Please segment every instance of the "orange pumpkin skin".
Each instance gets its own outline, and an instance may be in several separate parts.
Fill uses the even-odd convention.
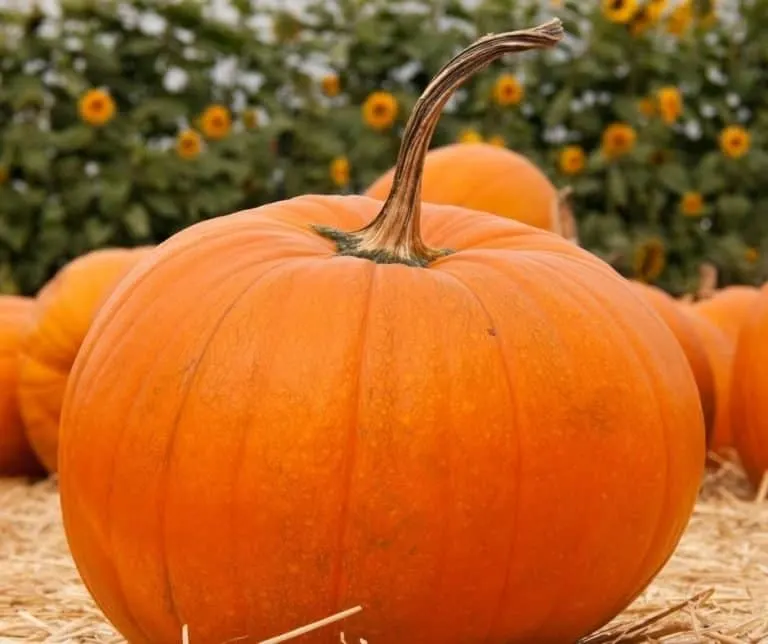
[[[558,192],[542,171],[525,157],[510,150],[484,143],[457,143],[430,150],[427,155],[422,183],[422,200],[436,204],[453,205],[494,214],[513,219],[547,230],[561,232]],[[380,200],[385,199],[391,188],[395,170],[391,169],[367,188],[365,195]]]
[[[308,642],[338,642],[341,629],[348,641],[441,643],[558,643],[574,641],[611,619],[638,595],[669,558],[690,517],[704,466],[704,426],[696,385],[680,345],[652,309],[607,264],[564,239],[500,217],[454,207],[422,204],[421,231],[431,247],[457,250],[422,269],[343,256],[310,226],[321,223],[350,231],[370,221],[383,204],[366,197],[301,197],[197,224],[169,239],[125,279],[100,311],[74,365],[66,396],[61,431],[60,486],[66,536],[83,579],[105,613],[132,644],[177,642],[182,625],[187,623],[191,642],[219,642],[246,636],[255,643],[360,604],[362,613],[304,638]]]
[[[38,294],[32,321],[26,332],[21,348],[18,390],[18,399],[29,440],[40,460],[49,472],[57,471],[58,428],[66,383],[72,364],[99,306],[126,272],[149,251],[146,247],[134,249],[108,249],[93,251],[74,260],[60,270],[57,274]]]
[[[696,302],[693,307],[695,311],[712,322],[725,333],[732,342],[736,343],[744,319],[747,313],[756,300],[759,292],[757,288],[749,286],[738,285],[730,286],[718,291],[710,298]]]
[[[715,422],[717,405],[717,396],[715,378],[707,351],[695,325],[672,297],[659,288],[639,282],[631,281],[632,286],[643,296],[647,298],[651,305],[669,327],[680,344],[687,358],[697,384],[706,426],[708,443],[712,440]]]
[[[731,414],[730,409],[731,372],[735,348],[735,344],[714,324],[688,307],[684,312],[695,329],[707,354],[714,376],[716,398],[714,427],[710,444],[711,451],[720,453],[734,446]]]
[[[748,476],[754,487],[758,489],[768,468],[768,288],[765,286],[745,318],[736,348],[732,371],[731,408],[732,421],[737,430],[734,434],[735,445]]]
[[[30,319],[33,306],[32,299],[5,295],[0,297],[0,476],[24,476],[41,474],[43,470],[32,450],[25,435],[16,397],[16,384],[18,376],[18,350],[24,330]]]

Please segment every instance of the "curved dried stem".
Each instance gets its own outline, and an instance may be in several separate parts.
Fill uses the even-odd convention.
[[[415,105],[406,125],[396,164],[392,188],[379,214],[369,225],[353,233],[344,233],[323,228],[320,232],[336,241],[342,254],[364,257],[383,263],[402,263],[421,267],[447,252],[428,248],[422,239],[420,230],[421,182],[425,158],[442,110],[457,88],[473,75],[503,55],[553,47],[564,37],[561,20],[555,19],[532,29],[487,35],[475,42],[448,62],[429,84]]]

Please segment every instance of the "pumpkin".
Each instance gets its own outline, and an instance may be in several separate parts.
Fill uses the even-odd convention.
[[[556,44],[564,32],[557,20],[536,29],[487,36],[456,56],[428,86],[405,127],[393,191],[384,203],[364,196],[304,196],[196,224],[170,238],[125,278],[99,313],[75,362],[64,405],[61,431],[60,490],[66,536],[83,580],[105,613],[131,643],[175,643],[184,624],[192,642],[261,641],[360,605],[363,610],[306,641],[346,641],[397,642],[570,642],[607,622],[636,597],[668,559],[690,518],[704,466],[704,428],[695,381],[682,351],[668,328],[607,264],[557,235],[490,214],[419,201],[421,167],[442,105],[467,76],[503,54]]]
[[[731,370],[735,347],[734,343],[713,323],[693,311],[686,305],[686,309],[682,311],[695,331],[706,353],[713,374],[715,393],[715,416],[709,445],[712,451],[724,454],[724,450],[733,446],[730,404]]]
[[[639,282],[631,281],[632,285],[641,296],[646,298],[650,304],[669,327],[679,342],[687,358],[697,384],[706,426],[708,444],[712,438],[716,415],[717,399],[715,378],[707,351],[695,325],[672,297],[659,288]]]
[[[734,443],[749,479],[755,488],[759,488],[768,469],[768,287],[764,287],[744,317],[744,322],[737,342],[732,372],[731,405],[731,420],[737,431],[734,432]]]
[[[716,291],[712,297],[698,301],[693,305],[696,312],[712,322],[725,333],[730,340],[735,343],[737,341],[740,329],[745,316],[756,300],[759,292],[757,288],[751,286],[735,285]]]
[[[147,248],[129,249],[114,248],[94,251],[75,259],[60,270],[49,283],[44,286],[37,298],[31,323],[24,337],[20,354],[18,400],[29,440],[38,457],[49,472],[57,471],[58,429],[66,382],[76,355],[98,308],[124,274],[147,252]]]
[[[433,149],[427,153],[424,170],[421,200],[429,203],[459,206],[511,218],[543,229],[561,233],[563,224],[561,219],[568,216],[560,213],[560,202],[557,190],[542,171],[524,156],[511,150],[486,143],[456,143]],[[390,169],[370,186],[363,194],[381,200],[386,198],[391,189],[395,170]]]
[[[22,297],[3,295],[0,299],[0,476],[23,476],[36,475],[43,472],[26,438],[16,398],[16,383],[18,376],[18,349],[24,330],[30,319],[32,308],[32,299]]]

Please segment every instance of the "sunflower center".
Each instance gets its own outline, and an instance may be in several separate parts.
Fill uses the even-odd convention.
[[[92,111],[97,113],[103,111],[105,107],[105,102],[101,98],[97,98],[92,100],[91,107]]]
[[[372,112],[374,116],[379,117],[383,117],[388,114],[388,110],[386,105],[382,103],[376,103],[373,107]]]
[[[613,0],[610,6],[613,11],[619,11],[624,8],[625,4],[625,0]]]

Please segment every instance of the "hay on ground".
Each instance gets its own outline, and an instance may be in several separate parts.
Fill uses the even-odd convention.
[[[613,624],[584,640],[583,644],[636,644],[650,642],[685,644],[700,642],[768,644],[768,501],[757,503],[736,466],[725,463],[717,472],[708,472],[694,516],[676,553],[650,588]],[[62,530],[56,485],[52,480],[31,485],[18,481],[0,481],[0,642],[113,643],[124,642],[106,622],[81,583],[68,551]]]

